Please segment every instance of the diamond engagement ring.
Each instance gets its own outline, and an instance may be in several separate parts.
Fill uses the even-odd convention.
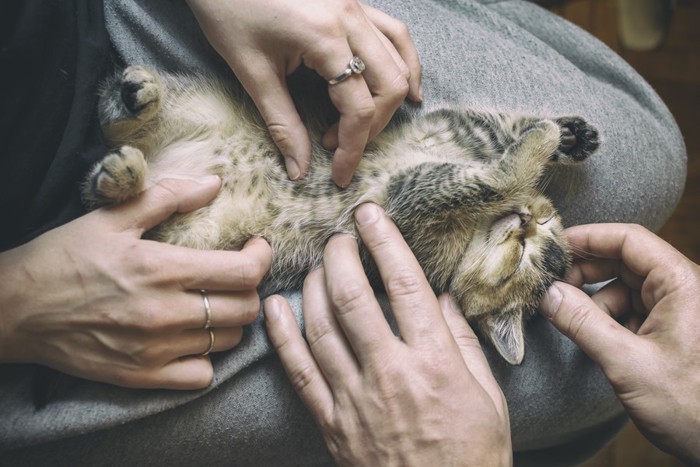
[[[334,85],[339,83],[345,80],[354,74],[361,74],[365,69],[365,65],[363,61],[358,56],[354,56],[349,62],[346,69],[332,79],[328,80],[328,85]]]

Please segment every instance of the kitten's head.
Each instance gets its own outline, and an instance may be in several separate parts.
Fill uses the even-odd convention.
[[[561,219],[548,199],[538,194],[528,202],[513,207],[510,211],[486,216],[480,221],[452,281],[450,289],[462,307],[465,316],[479,328],[482,334],[490,340],[505,360],[512,364],[520,364],[524,356],[523,321],[535,312],[544,293],[554,280],[562,278],[568,268],[570,260],[568,245],[564,237]]]

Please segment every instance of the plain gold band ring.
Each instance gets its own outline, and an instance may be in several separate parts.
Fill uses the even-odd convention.
[[[204,329],[209,329],[211,326],[211,321],[212,315],[210,303],[206,290],[200,288],[200,292],[202,296],[206,315],[206,319]]]
[[[200,355],[202,356],[206,356],[210,354],[213,350],[215,345],[215,335],[213,329],[209,328],[207,328],[208,333],[209,331],[210,342],[209,346],[207,350]]]

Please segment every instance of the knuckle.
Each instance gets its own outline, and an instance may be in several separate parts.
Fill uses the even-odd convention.
[[[405,64],[399,65],[400,74],[397,75],[394,80],[391,84],[389,90],[390,95],[393,99],[393,102],[396,103],[396,101],[401,102],[407,95],[409,91],[409,85],[408,80],[410,77],[410,72],[408,68]]]
[[[350,16],[355,17],[361,14],[364,15],[363,11],[361,9],[357,0],[339,0],[338,3],[340,10],[340,14],[344,17]]]
[[[578,304],[571,309],[569,317],[564,325],[570,338],[576,342],[589,325],[592,318],[592,314],[590,309],[584,305]]]
[[[306,332],[306,339],[310,348],[315,348],[325,337],[330,336],[334,333],[334,330],[330,323],[326,321],[315,321],[307,325]]]
[[[420,275],[414,271],[406,269],[402,269],[394,272],[385,280],[385,287],[388,295],[394,297],[415,295],[419,293],[423,285],[423,281]]]
[[[180,181],[173,179],[162,179],[151,189],[151,194],[157,201],[165,206],[175,208],[177,204],[178,193],[180,192]]]
[[[306,392],[307,388],[311,387],[317,376],[315,367],[308,365],[301,365],[289,370],[288,374],[291,384],[298,393],[302,393]]]
[[[132,359],[135,364],[142,367],[150,367],[154,363],[158,361],[161,357],[161,350],[153,346],[144,346],[144,347],[135,352],[132,356]]]
[[[128,273],[124,279],[127,283],[131,284],[148,281],[162,274],[166,265],[161,257],[155,254],[148,243],[138,241],[134,241],[125,247],[126,252],[122,256],[123,263]]]
[[[288,125],[280,123],[268,123],[267,127],[270,135],[277,145],[282,149],[283,149],[291,145],[292,141],[292,136],[291,131]]]
[[[371,96],[366,96],[368,97],[363,98],[357,102],[357,105],[354,111],[355,117],[359,122],[365,123],[371,121],[376,113],[377,109],[374,101]]]
[[[366,307],[368,303],[368,292],[364,284],[354,280],[349,280],[339,286],[335,287],[331,287],[330,294],[330,299],[334,307],[339,314],[344,314]]]
[[[392,29],[391,33],[394,39],[394,42],[403,42],[410,41],[411,39],[410,33],[408,25],[404,22],[395,18],[392,24]]]
[[[139,305],[139,308],[133,313],[129,313],[127,326],[137,330],[145,334],[156,332],[164,328],[164,319],[162,313],[156,308],[159,304],[146,301]]]

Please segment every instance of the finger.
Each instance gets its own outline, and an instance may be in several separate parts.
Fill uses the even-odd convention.
[[[114,380],[106,381],[123,387],[151,389],[165,389],[186,390],[203,389],[210,385],[213,378],[213,368],[209,357],[187,357],[185,358],[177,358],[161,367],[145,369],[137,372],[117,373]]]
[[[335,134],[337,129],[337,148],[334,152],[332,166],[332,178],[339,187],[346,187],[352,180],[352,175],[361,160],[365,147],[369,139],[372,126],[372,120],[376,110],[374,101],[366,83],[362,80],[352,77],[329,88],[329,94],[333,104],[339,112],[339,120],[337,126],[333,126],[323,137],[323,145],[328,148],[333,146],[328,144],[329,136]]]
[[[272,257],[272,250],[268,243],[260,237],[255,237],[248,241],[240,251],[206,251],[152,242],[154,269],[164,268],[161,273],[170,277],[175,276],[179,282],[184,288],[192,290],[223,291],[248,291],[256,288],[270,268]]]
[[[303,288],[303,310],[307,341],[314,357],[326,380],[334,392],[340,389],[347,390],[356,386],[359,375],[358,363],[341,327],[333,314],[332,307],[326,291],[326,279],[325,270],[321,268],[311,272],[306,278]]]
[[[168,345],[163,345],[163,357],[167,356],[169,361],[178,357],[193,356],[202,356],[205,354],[219,352],[232,349],[241,342],[243,335],[243,327],[230,327],[232,328],[189,329],[177,334],[173,335],[171,339],[163,340]]]
[[[179,307],[175,305],[164,304],[163,307],[175,310],[182,316],[182,326],[187,329],[197,329],[204,328],[208,322],[208,327],[216,328],[239,327],[252,323],[257,319],[260,311],[260,300],[257,290],[252,290],[232,293],[189,291],[182,295],[169,294],[172,298],[166,299],[173,304],[180,300]]]
[[[276,66],[266,61],[249,57],[251,59],[231,66],[245,89],[251,97],[266,123],[268,129],[272,138],[284,157],[288,175],[291,180],[298,180],[307,174],[310,166],[311,154],[311,143],[306,129],[299,115],[289,92],[286,82],[286,71],[282,65]]]
[[[367,203],[358,207],[355,216],[358,232],[377,265],[402,337],[408,344],[433,339],[436,329],[445,328],[444,320],[438,311],[437,300],[418,262],[393,222],[377,205]]]
[[[633,355],[637,337],[619,324],[610,316],[602,310],[582,291],[568,284],[557,282],[550,288],[541,301],[541,310],[550,320],[555,327],[580,347],[584,352],[601,366],[606,372],[615,366],[624,355]]]
[[[369,136],[375,111],[375,104],[366,82],[361,75],[355,74],[336,84],[330,85],[328,90],[330,99],[339,113],[339,121],[337,126],[333,126],[322,138],[322,145],[331,150],[337,142],[337,148],[333,156],[332,175],[334,182],[341,187],[347,186],[352,178],[352,173],[359,163]],[[327,80],[334,78],[347,68],[350,61],[355,54],[348,43],[345,35],[333,41],[324,41],[318,49],[309,52],[304,58],[305,65],[314,70],[322,77]]]
[[[483,388],[487,391],[494,401],[501,400],[502,393],[495,379],[476,335],[471,328],[452,297],[447,294],[443,294],[439,300],[441,310],[450,331],[456,343],[464,361],[469,371]],[[501,407],[500,403],[495,405],[497,408]]]
[[[385,126],[406,97],[409,90],[408,78],[405,71],[398,65],[395,59],[386,47],[386,42],[380,39],[384,36],[380,33],[376,34],[377,29],[367,17],[363,16],[359,21],[351,22],[352,31],[348,38],[350,47],[354,54],[361,57],[366,66],[362,76],[368,87],[374,101],[375,112],[372,117],[369,136],[371,141]],[[389,44],[390,49],[395,50],[393,45]],[[342,123],[339,132],[339,138],[342,130]]]
[[[645,278],[632,272],[621,260],[615,259],[590,259],[588,260],[576,260],[566,275],[566,282],[577,287],[580,287],[585,284],[595,284],[617,278],[621,278],[628,286],[637,290],[641,288]]]
[[[410,36],[408,28],[406,24],[375,8],[363,4],[362,6],[366,14],[377,28],[393,45],[392,49],[396,50],[402,61],[406,66],[408,73],[407,78],[409,85],[408,97],[415,102],[419,102],[423,100],[423,90],[421,84],[422,74],[420,61],[418,52]],[[407,72],[403,72],[405,76]]]
[[[378,355],[386,354],[386,347],[397,341],[394,336],[375,297],[374,292],[366,276],[360,259],[356,240],[348,235],[337,235],[329,241],[324,251],[324,264],[327,295],[336,318],[361,366],[367,361],[374,361]]]
[[[221,179],[217,176],[213,175],[197,179],[170,179],[162,180],[133,200],[122,205],[114,207],[100,209],[99,214],[109,216],[116,229],[121,230],[136,230],[140,236],[146,231],[157,225],[175,213],[189,212],[207,205],[218,194],[221,184]]]
[[[494,407],[501,417],[508,421],[509,415],[506,401],[502,391],[493,374],[476,335],[467,322],[454,299],[447,294],[443,294],[439,300],[441,310],[454,341],[457,345],[469,373],[476,381],[476,386],[480,386],[488,395],[494,403]]]
[[[642,302],[639,290],[631,289],[622,280],[614,280],[607,284],[594,294],[591,299],[598,307],[612,317],[626,328],[636,334],[649,312]]]
[[[267,332],[292,385],[310,412],[317,420],[325,418],[332,410],[334,404],[332,393],[302,336],[300,331],[287,302],[279,296],[271,296],[264,301],[264,313]]]
[[[622,259],[629,269],[635,274],[641,277],[646,277],[652,269],[657,268],[671,269],[685,258],[677,250],[654,234],[638,225],[632,224],[593,224],[573,227],[566,230],[566,235],[576,255],[585,259]]]
[[[386,125],[405,98],[409,90],[407,78],[378,36],[373,25],[364,16],[353,23],[353,33],[349,34],[349,45],[354,55],[360,56],[367,67],[362,75],[367,91],[357,84],[360,80],[353,82],[349,79],[329,88],[329,94],[333,103],[340,112],[340,117],[337,128],[337,139],[338,147],[335,152],[333,164],[333,178],[339,186],[345,186],[350,183],[352,173],[360,161],[366,143],[377,135]],[[334,142],[332,136],[336,134],[334,127],[324,137],[324,146],[333,147],[328,144]]]

